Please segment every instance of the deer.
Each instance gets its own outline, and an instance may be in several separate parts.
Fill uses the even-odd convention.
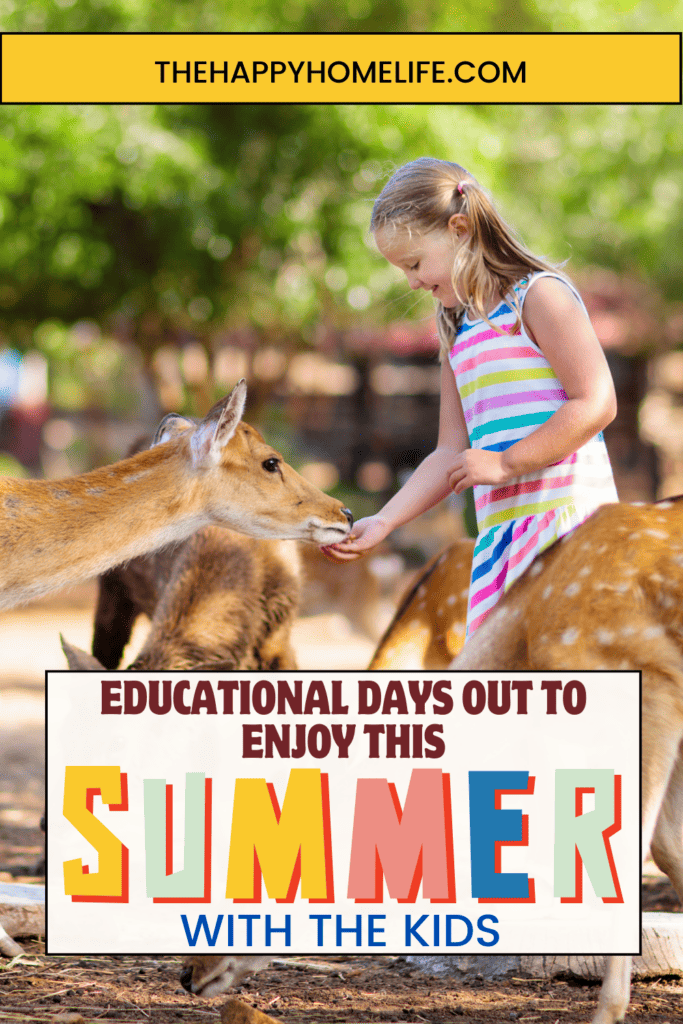
[[[246,399],[246,382],[241,380],[230,395],[218,402],[198,424],[172,412],[161,421],[152,447],[112,465],[59,481],[0,478],[0,540],[4,553],[0,575],[0,608],[9,608],[68,585],[76,584],[134,557],[183,540],[202,527],[214,524],[257,538],[307,540],[320,545],[335,543],[349,534],[353,517],[340,501],[323,493],[290,468],[256,429],[241,421]]]
[[[463,538],[457,540],[427,562],[401,600],[389,625],[380,640],[369,665],[369,670],[446,670],[455,656],[464,645],[470,577],[474,545],[473,539]]]
[[[114,567],[99,577],[91,655],[60,638],[71,671],[99,671],[117,669],[138,615],[145,614],[151,623],[143,648],[128,669],[144,671],[166,668],[202,671],[245,671],[292,670],[298,668],[290,636],[298,614],[336,610],[348,616],[356,628],[369,627],[371,613],[379,608],[379,587],[376,577],[363,560],[357,564],[366,572],[352,571],[347,582],[340,567],[326,560],[315,546],[304,542],[256,540],[223,528],[205,527],[187,540]],[[450,644],[450,658],[460,648]]]
[[[340,501],[323,493],[294,471],[257,431],[241,420],[246,400],[246,382],[241,380],[230,395],[217,403],[199,423],[171,412],[157,428],[152,447],[108,467],[60,481],[0,479],[0,529],[5,552],[0,577],[0,608],[8,608],[66,585],[72,585],[149,551],[183,542],[201,528],[216,525],[216,536],[227,528],[250,537],[286,541],[306,540],[319,544],[330,543],[349,534],[353,517]],[[0,952],[7,936],[0,931]],[[277,633],[277,622],[273,622],[271,641]],[[285,642],[280,649],[292,658]],[[80,668],[102,666],[78,663]],[[285,565],[285,549],[279,569]]]
[[[497,671],[627,669],[642,671],[642,858],[650,852],[657,866],[668,876],[683,903],[683,496],[650,504],[610,504],[601,507],[571,533],[539,555],[473,635],[450,665],[450,671],[475,671],[495,667]],[[624,1019],[630,1000],[631,956],[608,957],[593,1024],[613,1024]]]
[[[318,547],[312,543],[251,538],[228,529],[208,526],[196,532],[191,537],[109,569],[99,576],[91,655],[60,638],[71,671],[97,671],[117,669],[139,614],[148,616],[151,626],[142,650],[128,668],[141,671],[161,669],[208,671],[230,671],[295,670],[297,666],[290,635],[298,612],[342,609],[359,629],[368,630],[371,614],[379,608],[379,581],[363,559],[348,572],[324,558]],[[188,421],[175,415],[166,425],[162,438],[190,429]],[[128,456],[139,453],[159,441],[143,436],[129,449]]]
[[[252,539],[225,528],[205,527],[180,544],[172,545],[110,569],[99,577],[91,655],[62,639],[62,645],[71,671],[100,671],[118,668],[138,615],[145,614],[151,623],[143,648],[128,669],[145,671],[163,668],[203,671],[245,671],[292,670],[298,668],[290,636],[297,616],[335,610],[348,616],[358,630],[369,624],[371,613],[379,608],[378,580],[364,560],[357,564],[366,571],[351,572],[347,581],[344,570],[326,559],[312,543]]]
[[[549,670],[631,669],[643,671],[642,849],[669,878],[683,903],[683,500],[682,496],[653,503],[613,504],[602,506],[568,535],[540,554],[446,667],[459,672]],[[465,627],[464,575],[468,570],[456,543],[430,564],[401,604],[370,665],[377,668],[423,668],[430,649],[434,667],[444,651],[434,654],[434,639],[443,636],[444,602],[453,596],[450,632]],[[614,1024],[624,1018],[630,999],[631,956],[609,957],[593,1024]]]
[[[60,638],[71,671],[111,670],[118,667],[136,619],[141,612],[150,618],[150,627],[141,651],[127,668],[134,671],[152,671],[158,669],[209,671],[260,671],[297,669],[296,659],[291,642],[291,630],[297,614],[300,585],[300,558],[296,542],[249,538],[224,528],[205,527],[178,545],[171,545],[107,571],[100,576],[91,655]]]
[[[296,661],[291,642],[291,632],[299,602],[301,563],[298,544],[292,540],[256,539],[223,527],[208,526],[199,530],[189,538],[109,569],[99,577],[91,655],[60,638],[71,671],[99,671],[117,669],[138,615],[145,614],[151,621],[143,649],[127,668],[142,671],[161,669],[211,671],[296,669]],[[189,421],[174,417],[163,434],[185,432]],[[132,446],[130,455],[154,445],[155,438],[142,437]]]

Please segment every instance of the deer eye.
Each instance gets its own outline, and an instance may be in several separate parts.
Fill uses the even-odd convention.
[[[265,460],[262,464],[263,468],[269,473],[273,473],[278,471],[279,463],[279,459],[272,457]]]

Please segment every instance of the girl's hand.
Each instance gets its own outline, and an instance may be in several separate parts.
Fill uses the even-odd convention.
[[[349,538],[337,544],[320,547],[321,552],[333,561],[344,561],[356,559],[381,542],[390,533],[390,527],[384,519],[378,516],[364,518],[355,522]]]
[[[455,494],[459,494],[467,488],[475,485],[486,484],[493,485],[506,483],[511,477],[504,464],[502,453],[470,448],[462,452],[454,461],[449,474],[449,485]]]

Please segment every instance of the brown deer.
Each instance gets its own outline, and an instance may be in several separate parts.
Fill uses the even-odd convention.
[[[299,552],[294,541],[256,540],[223,528],[205,527],[180,545],[168,546],[155,553],[114,568],[100,577],[91,656],[61,640],[71,670],[116,669],[138,614],[145,613],[152,621],[143,647],[129,668],[141,671],[161,669],[211,671],[296,669],[296,662],[291,642],[291,629],[297,612],[299,595]]]
[[[365,559],[356,564],[366,572],[352,571],[326,560],[314,544],[252,539],[223,528],[206,527],[185,541],[117,566],[100,576],[91,655],[62,640],[69,667],[74,671],[118,668],[137,616],[144,613],[152,622],[143,648],[128,668],[146,671],[161,668],[213,671],[293,669],[297,667],[290,634],[297,614],[335,610],[345,613],[359,630],[379,606],[379,586]]]
[[[205,527],[180,544],[173,544],[110,569],[100,576],[91,655],[61,640],[71,670],[107,670],[118,667],[138,615],[145,614],[151,623],[144,647],[128,668],[143,671],[167,668],[178,670],[255,670],[296,669],[296,662],[291,643],[291,630],[299,605],[301,561],[298,545],[294,541],[251,538],[224,528]],[[164,435],[185,433],[191,422],[175,415],[166,425]],[[134,452],[146,449],[152,439],[143,437],[133,446]],[[317,552],[314,545],[302,545]]]
[[[347,568],[331,563],[313,543],[253,539],[224,528],[205,527],[186,540],[114,567],[100,576],[91,655],[61,640],[71,670],[110,670],[118,667],[138,615],[145,614],[152,622],[143,649],[128,668],[143,671],[167,668],[182,670],[284,670],[297,668],[290,633],[301,604],[307,602],[307,611],[343,610],[360,630],[379,607],[379,582],[364,559]],[[166,429],[182,432],[189,422],[174,416]],[[152,438],[140,438],[129,454],[147,449]]]
[[[98,575],[114,565],[160,547],[183,540],[202,527],[214,523],[254,537],[308,540],[320,545],[332,544],[350,533],[351,515],[338,500],[324,494],[297,474],[254,428],[240,422],[246,398],[246,383],[241,380],[230,396],[218,403],[198,425],[172,413],[160,425],[153,447],[118,463],[61,481],[0,479],[0,542],[4,550],[0,575],[0,608],[7,608],[59,588]]]
[[[295,559],[289,564],[286,549],[278,550],[278,541],[270,540],[270,558],[250,559],[257,538],[305,539],[324,545],[349,534],[352,518],[341,502],[324,494],[297,474],[255,429],[240,421],[246,399],[246,382],[240,381],[230,396],[218,403],[199,424],[172,413],[160,423],[152,447],[111,466],[59,482],[0,480],[6,557],[0,575],[0,607],[7,607],[67,584],[75,583],[164,545],[158,564],[170,572],[174,562],[180,576],[186,570],[172,548],[209,523],[233,528],[209,530],[195,542],[191,538],[185,551],[204,549],[203,571],[209,576],[213,554],[228,544],[248,564],[258,564],[262,574],[260,595],[271,585],[278,595],[259,622],[263,630],[254,646],[272,667],[293,667],[287,624],[296,604]],[[195,634],[186,628],[184,636],[169,638],[168,651],[176,638],[179,647],[172,654],[180,669],[180,648],[195,648],[189,666],[203,667],[195,652],[202,634],[201,609],[195,608]],[[72,669],[95,669],[103,667],[95,659],[64,644]],[[232,667],[229,637],[224,637],[225,661],[211,667]],[[163,606],[168,617],[178,610]],[[153,668],[149,660],[136,667]],[[164,628],[172,620],[160,618]],[[281,630],[278,614],[286,620]],[[239,539],[233,530],[248,535]],[[214,578],[218,590],[222,580]]]
[[[282,1024],[277,1020],[238,999],[233,998],[228,1000],[220,1008],[221,1024]]]

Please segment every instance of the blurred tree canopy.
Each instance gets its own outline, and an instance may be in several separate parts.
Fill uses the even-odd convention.
[[[376,257],[367,229],[372,200],[393,167],[424,153],[457,160],[477,174],[531,247],[556,260],[571,258],[572,265],[595,264],[646,279],[667,298],[680,298],[683,121],[679,107],[467,106],[83,106],[0,107],[0,328],[17,348],[32,346],[40,323],[92,320],[106,327],[125,319],[147,360],[164,341],[182,331],[195,335],[247,325],[264,335],[284,334],[310,341],[317,324],[346,325],[429,315],[430,302],[408,294],[397,273]],[[433,0],[416,5],[405,0],[351,0],[343,13],[321,0],[286,0],[285,4],[248,0],[230,14],[212,0],[39,0],[22,7],[14,0],[0,0],[0,25],[4,31],[508,31],[669,29],[683,5],[623,0],[607,10],[592,0],[502,2],[484,10],[472,0],[453,10]]]

